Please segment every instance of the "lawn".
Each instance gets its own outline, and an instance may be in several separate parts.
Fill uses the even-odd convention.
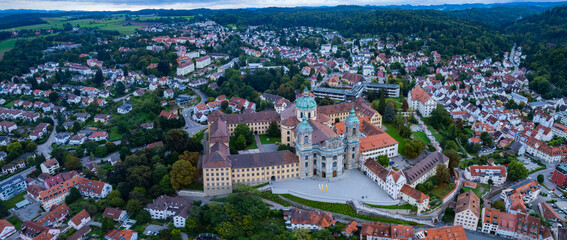
[[[21,229],[21,227],[23,223],[18,217],[14,215],[14,216],[11,217],[6,220],[11,223],[13,226],[14,224],[15,229]]]
[[[429,192],[425,194],[432,195],[439,197],[441,199],[447,195],[450,191],[454,189],[454,185],[451,189],[451,185],[450,187],[449,184],[444,183],[442,184],[437,185]]]
[[[123,139],[122,138],[123,134],[122,134],[118,132],[118,128],[119,127],[115,126],[111,128],[109,136],[109,141],[114,141]]]
[[[284,200],[277,195],[270,192],[262,192],[258,195],[261,197],[272,202],[277,203],[285,207],[288,207],[292,205],[288,202]]]
[[[407,225],[417,225],[417,223],[400,220],[396,219],[379,217],[370,216],[358,214],[355,211],[350,205],[338,203],[331,203],[321,202],[303,199],[289,194],[280,195],[292,201],[311,207],[323,210],[340,214],[346,215],[357,218],[372,221],[376,221],[384,223],[400,224]]]
[[[259,138],[262,144],[275,144],[277,142],[281,142],[281,137],[270,137],[264,134],[260,135],[259,134]]]
[[[254,149],[258,149],[258,147],[256,141],[253,141],[252,144],[249,145],[244,149],[249,150]]]
[[[475,194],[476,195],[480,198],[482,198],[482,197],[485,193],[489,191],[489,184],[477,183],[477,188],[475,188],[463,187],[463,191],[466,192],[470,190],[472,190]]]
[[[417,211],[417,207],[413,206],[409,204],[399,205],[381,205],[365,204],[367,205],[374,208],[389,209],[406,209],[414,211]]]
[[[207,130],[206,128],[202,130],[197,133],[193,136],[193,139],[197,141],[197,142],[201,142],[205,136],[205,131]]]
[[[3,202],[6,207],[10,209],[16,206],[17,203],[24,200],[24,196],[26,193],[26,191],[23,192],[15,196],[14,197]]]
[[[398,152],[402,155],[404,155],[404,140],[406,139],[399,135],[399,133],[397,129],[393,127],[393,125],[388,123],[384,123],[382,124],[388,128],[388,130],[386,130],[386,134],[387,133],[399,143],[398,146]]]
[[[11,101],[5,104],[4,107],[6,108],[10,108],[14,106],[14,102],[16,100],[14,100],[12,101]]]
[[[63,29],[64,24],[68,23],[74,26],[78,25],[81,27],[93,28],[97,28],[103,30],[114,30],[118,31],[122,34],[131,34],[135,33],[136,29],[142,26],[125,25],[124,20],[125,22],[125,17],[114,17],[101,20],[97,19],[85,19],[67,20],[63,18],[59,17],[53,17],[51,18],[44,18],[48,23],[44,24],[40,24],[25,26],[14,28],[15,30],[32,29],[52,29],[50,28]]]
[[[3,51],[8,50],[15,47],[15,44],[17,40],[17,38],[9,38],[11,39],[4,40],[0,42],[0,51]]]
[[[415,139],[416,138],[421,140],[425,143],[427,144],[431,143],[430,140],[429,140],[424,132],[414,132],[412,133]]]

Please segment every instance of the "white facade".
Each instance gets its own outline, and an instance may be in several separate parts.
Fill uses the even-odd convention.
[[[454,225],[461,225],[466,229],[473,230],[471,231],[476,231],[479,218],[479,217],[474,214],[470,209],[465,209],[467,210],[455,213],[455,216]]]
[[[395,157],[399,155],[398,150],[398,143],[396,143],[396,144],[379,148],[373,149],[366,151],[361,152],[362,158],[363,159],[367,159],[369,158],[376,159],[381,155],[387,156],[390,158]]]

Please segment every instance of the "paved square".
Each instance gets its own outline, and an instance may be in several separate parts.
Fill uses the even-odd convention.
[[[357,169],[352,169],[344,171],[343,175],[332,179],[325,179],[318,177],[299,179],[294,179],[282,181],[275,181],[271,182],[272,190],[273,194],[284,194],[288,193],[301,198],[317,201],[327,202],[344,203],[348,201],[361,201],[372,204],[385,205],[394,205],[398,203],[398,200],[394,200],[382,189],[374,182]],[[326,187],[326,191],[318,189],[323,183]]]

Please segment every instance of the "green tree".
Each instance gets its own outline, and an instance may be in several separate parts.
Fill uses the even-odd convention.
[[[173,164],[172,169],[170,173],[171,179],[171,185],[173,189],[181,189],[186,186],[192,183],[196,180],[196,168],[190,162],[182,160],[178,160]]]
[[[328,229],[323,229],[313,233],[313,238],[319,240],[333,240],[335,239],[332,232]]]
[[[37,144],[34,142],[29,142],[26,146],[26,152],[35,152],[37,149]]]
[[[538,174],[537,177],[538,182],[541,184],[543,184],[543,183],[545,179],[544,175],[540,174]]]
[[[405,118],[401,113],[397,113],[394,117],[392,122],[394,127],[399,128],[403,127],[405,124]]]
[[[49,98],[51,102],[55,103],[58,99],[59,98],[57,92],[54,91],[49,94]]]
[[[119,96],[124,94],[125,90],[125,85],[121,82],[117,82],[115,85],[116,94]]]
[[[450,180],[450,169],[444,164],[438,164],[436,167],[436,174],[435,176],[438,183],[448,183]]]
[[[221,223],[215,228],[217,233],[220,238],[227,239],[231,239],[237,236],[234,234],[237,233],[238,230],[236,228],[232,223],[227,221],[228,222],[223,222]]]
[[[492,202],[491,207],[498,210],[503,211],[505,211],[505,206],[503,202],[499,200],[497,201]]]
[[[150,222],[151,220],[151,216],[149,212],[145,210],[141,210],[136,216],[136,223],[142,225],[143,225]]]
[[[152,178],[154,182],[158,182],[162,180],[163,177],[169,173],[167,166],[159,163],[155,165],[152,171]]]
[[[404,137],[405,138],[410,138],[412,134],[411,129],[409,126],[402,126],[400,130],[399,131],[400,136]]]
[[[65,158],[64,165],[66,170],[68,171],[77,170],[81,170],[82,168],[82,164],[80,159],[79,158],[69,154]]]
[[[128,201],[126,205],[126,210],[132,215],[136,215],[139,211],[143,209],[143,205],[142,202],[136,199],[132,199]]]
[[[236,150],[241,150],[245,149],[247,145],[246,144],[246,140],[244,136],[245,135],[241,135],[237,137],[236,138],[232,144],[231,142],[231,146]]]
[[[75,187],[71,187],[70,191],[68,196],[65,197],[65,202],[68,206],[69,205],[82,198],[80,191]]]
[[[483,145],[487,146],[491,146],[493,142],[493,140],[491,136],[486,132],[482,132],[480,136],[481,140],[483,141]]]
[[[165,175],[159,182],[159,187],[161,191],[162,194],[171,194],[175,192],[171,184],[171,179],[169,175]]]
[[[426,147],[425,143],[422,141],[418,139],[414,139],[410,140],[411,139],[408,139],[404,140],[404,151],[405,155],[409,158],[414,158],[418,156]]]
[[[166,133],[165,142],[168,149],[181,153],[187,148],[188,138],[188,133],[180,129],[171,129]]]
[[[449,168],[451,169],[458,168],[461,160],[461,158],[457,151],[453,149],[452,149],[445,151],[444,155],[448,157],[449,159]]]
[[[103,80],[103,75],[102,70],[98,69],[95,74],[94,80],[94,84],[98,85],[102,85],[104,78]]]
[[[279,137],[281,136],[281,132],[279,128],[277,123],[274,121],[272,121],[269,126],[269,127],[267,131],[267,135],[270,137]]]
[[[384,115],[386,107],[386,103],[384,91],[380,91],[380,95],[378,108],[377,111],[382,115]]]
[[[401,107],[404,112],[408,111],[409,107],[409,105],[407,101],[407,99],[404,99],[402,103],[402,107]]]
[[[0,217],[4,218],[5,217],[9,216],[11,214],[9,210],[4,203],[5,202],[0,201]]]
[[[453,222],[455,216],[455,212],[453,208],[449,207],[448,206],[445,210],[444,214],[441,221],[449,223]]]
[[[429,123],[436,129],[438,129],[445,126],[449,126],[452,122],[453,120],[450,114],[442,105],[438,104],[434,110],[432,111],[431,116],[429,120]]]
[[[386,167],[389,165],[389,158],[385,155],[379,155],[377,159],[377,162],[383,166]]]
[[[168,76],[170,71],[170,67],[169,62],[165,61],[160,61],[157,66],[157,70],[161,73],[161,76]]]
[[[22,150],[22,146],[20,142],[14,142],[10,143],[7,147],[7,150],[9,153],[14,152],[20,152]]]
[[[113,220],[107,217],[103,217],[102,224],[102,228],[105,232],[109,230],[114,229],[114,226],[115,224]]]
[[[394,119],[395,113],[393,105],[390,103],[389,102],[386,106],[384,113],[384,121],[389,123],[393,121]]]
[[[299,240],[311,240],[312,238],[313,237],[309,234],[310,232],[308,229],[300,228],[293,230],[293,235],[294,239]]]
[[[237,137],[242,135],[243,136],[245,137],[247,145],[252,144],[253,140],[254,142],[254,137],[252,132],[248,126],[244,123],[241,123],[237,125],[234,131],[234,135]]]
[[[95,154],[96,156],[101,157],[105,157],[108,153],[107,148],[104,146],[98,146],[96,149]]]
[[[516,181],[522,179],[526,179],[528,175],[528,171],[524,165],[524,164],[516,160],[514,160],[509,163],[507,167],[508,177],[511,181]]]

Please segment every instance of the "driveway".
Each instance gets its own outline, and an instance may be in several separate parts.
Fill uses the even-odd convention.
[[[39,202],[32,199],[26,195],[25,196],[26,199],[32,203],[22,208],[15,211],[14,213],[22,222],[27,221],[31,221],[42,213],[41,207]]]
[[[56,128],[54,128],[49,137],[47,141],[43,144],[38,145],[37,148],[37,153],[41,153],[42,154],[48,159],[50,158],[50,153],[52,149],[52,147],[51,146],[55,139],[55,136],[57,133],[55,129]]]

